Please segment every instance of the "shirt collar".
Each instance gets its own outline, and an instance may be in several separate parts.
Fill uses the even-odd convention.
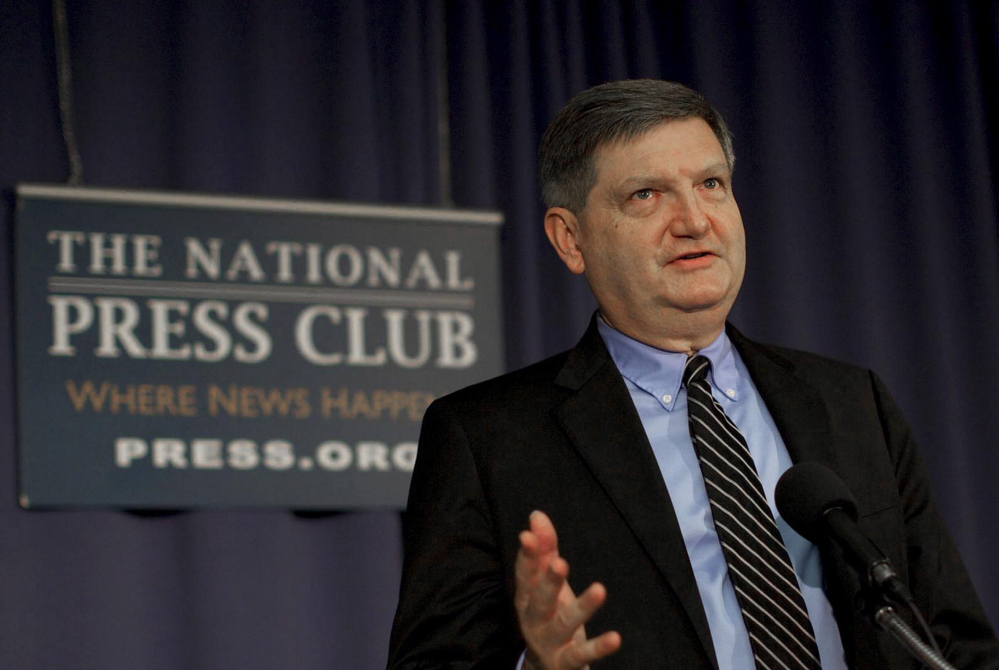
[[[651,395],[667,410],[672,410],[681,387],[683,371],[687,360],[687,354],[658,349],[634,339],[614,329],[598,315],[597,322],[598,330],[611,356],[622,375],[640,389]],[[731,401],[739,401],[738,384],[739,374],[736,367],[734,347],[724,330],[718,337],[698,354],[707,357],[711,363],[709,382]]]

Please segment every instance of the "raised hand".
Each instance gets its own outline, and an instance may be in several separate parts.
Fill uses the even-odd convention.
[[[614,653],[621,646],[621,636],[616,632],[610,631],[592,639],[587,639],[584,625],[603,604],[607,596],[606,589],[599,583],[592,584],[577,598],[567,581],[570,566],[558,553],[557,536],[554,526],[546,514],[535,510],[529,518],[529,529],[522,532],[519,537],[521,546],[517,556],[515,568],[516,580],[515,605],[522,634],[527,644],[525,669],[534,670],[571,670],[587,668],[589,663]]]

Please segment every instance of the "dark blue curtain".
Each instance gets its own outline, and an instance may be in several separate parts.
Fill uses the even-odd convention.
[[[999,376],[999,133],[999,3],[697,1],[693,2],[416,1],[148,2],[78,0],[68,6],[78,136],[88,185],[434,205],[501,209],[507,217],[502,246],[508,364],[520,366],[573,344],[595,307],[583,282],[563,269],[543,238],[534,164],[535,146],[548,120],[573,92],[609,79],[643,76],[677,79],[704,91],[726,115],[736,136],[736,187],[749,237],[749,268],[733,321],[755,339],[804,348],[872,367],[884,377],[906,411],[929,463],[940,504],[994,622],[999,622],[999,583],[989,560],[999,552],[993,516],[999,512],[999,414],[992,384]],[[384,665],[400,565],[399,516],[391,513],[304,515],[282,512],[217,511],[148,515],[102,510],[28,512],[17,508],[11,278],[12,189],[17,182],[63,182],[68,172],[59,123],[51,6],[44,0],[13,0],[0,4],[0,242],[0,553],[0,666],[15,668],[378,668]],[[449,152],[440,155],[441,126],[448,128]]]

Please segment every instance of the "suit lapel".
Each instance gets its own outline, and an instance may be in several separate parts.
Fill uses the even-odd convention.
[[[805,461],[821,461],[830,463],[832,440],[828,413],[817,390],[812,386],[795,375],[793,364],[775,351],[747,339],[728,323],[726,333],[739,352],[755,385],[772,417],[794,463]]]
[[[684,544],[678,522],[657,462],[629,393],[598,332],[594,320],[578,346],[570,354],[555,382],[576,391],[556,412],[558,421],[601,486],[676,594],[692,623],[713,665],[717,667],[706,617]]]
[[[781,434],[793,462],[819,461],[829,465],[834,471],[849,472],[842,469],[837,457],[828,413],[817,390],[793,374],[793,364],[773,350],[747,340],[732,326],[728,324],[728,334],[740,353]],[[851,661],[856,657],[855,634],[851,633],[854,619],[854,600],[857,588],[853,570],[838,551],[831,551],[830,545],[820,545],[823,568],[826,578],[826,591],[835,613],[847,659]]]

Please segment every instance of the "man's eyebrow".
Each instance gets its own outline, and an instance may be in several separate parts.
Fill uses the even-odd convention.
[[[628,177],[619,182],[618,188],[622,189],[640,187],[653,186],[670,183],[671,179],[660,174],[650,173],[648,174],[637,174]],[[727,176],[731,173],[726,162],[718,162],[712,163],[696,170],[694,174],[702,177],[718,175],[723,176]]]
[[[671,181],[661,175],[649,174],[647,175],[635,175],[624,179],[619,184],[621,188],[632,188],[638,186],[643,186],[654,185]]]
[[[730,172],[730,170],[727,163],[723,162],[714,163],[705,167],[699,171],[702,174],[710,175],[713,174],[722,174],[727,176]]]

